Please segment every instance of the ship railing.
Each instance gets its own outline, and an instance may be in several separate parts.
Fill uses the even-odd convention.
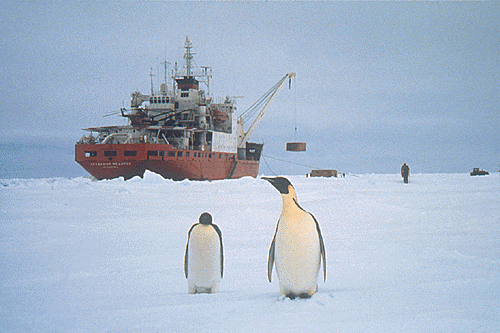
[[[210,101],[212,105],[227,105],[233,103],[234,103],[234,99],[229,96],[224,97],[220,97],[213,97],[211,101]]]
[[[115,133],[108,135],[102,142],[102,144],[108,144],[108,141],[110,141],[117,137],[126,137],[126,139],[124,142],[124,143],[128,143],[128,142],[132,137],[132,135],[131,134],[121,133]]]
[[[96,138],[92,135],[87,136],[89,137],[84,136],[76,143],[78,144],[95,144],[96,142]]]

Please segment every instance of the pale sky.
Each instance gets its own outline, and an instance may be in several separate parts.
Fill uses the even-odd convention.
[[[473,166],[496,172],[500,163],[500,7],[497,1],[471,2],[271,2],[53,1],[21,2],[4,0],[0,6],[0,92],[0,119],[1,177],[76,176],[86,174],[73,160],[74,143],[85,133],[82,128],[126,123],[119,117],[101,117],[130,103],[130,94],[136,90],[148,94],[150,89],[150,70],[162,77],[160,61],[181,62],[185,37],[191,38],[196,65],[213,67],[211,92],[216,96],[245,96],[237,100],[241,113],[289,71],[297,74],[291,90],[284,89],[251,137],[251,141],[264,142],[265,162],[261,162],[260,173],[305,174],[313,167],[356,173],[397,173],[403,162],[409,163],[412,172],[425,173],[470,172]],[[285,152],[285,144],[290,141],[307,142],[306,153]],[[270,157],[307,165],[308,167],[284,163]],[[39,167],[26,167],[34,162]]]

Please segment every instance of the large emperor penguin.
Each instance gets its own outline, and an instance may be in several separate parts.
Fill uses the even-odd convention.
[[[190,294],[201,293],[216,293],[219,289],[220,280],[223,276],[223,251],[222,234],[218,226],[212,223],[212,216],[205,212],[199,216],[199,223],[195,223],[189,230],[184,259],[184,268],[185,276],[188,280],[188,291]]]
[[[296,297],[305,298],[311,297],[317,290],[319,269],[322,261],[323,265],[324,280],[326,280],[326,256],[324,243],[318,222],[312,215],[299,206],[294,187],[287,178],[281,177],[268,178],[262,177],[273,185],[280,193],[282,197],[282,209],[268,254],[268,279],[271,283],[273,264],[275,263],[281,294],[292,299]]]

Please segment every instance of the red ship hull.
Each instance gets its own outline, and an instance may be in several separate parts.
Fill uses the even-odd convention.
[[[151,144],[141,143],[139,144],[75,144],[75,160],[88,172],[97,179],[111,179],[119,177],[129,179],[135,176],[143,177],[145,170],[149,170],[158,174],[167,179],[180,180],[184,179],[197,180],[209,180],[232,179],[248,176],[257,177],[259,169],[259,160],[239,159],[236,153],[210,152],[174,149],[170,144]]]

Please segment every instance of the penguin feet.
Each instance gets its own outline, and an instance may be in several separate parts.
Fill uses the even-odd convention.
[[[313,295],[311,295],[307,293],[296,294],[294,293],[288,293],[290,294],[286,294],[285,296],[292,300],[293,300],[298,297],[298,298],[305,299],[309,298]]]
[[[188,293],[191,294],[200,294],[205,293],[209,294],[214,293],[218,293],[219,289],[219,283],[216,283],[210,287],[202,287],[190,284],[188,287]]]
[[[191,294],[209,293],[212,293],[212,288],[202,287],[197,286],[190,284],[188,287],[188,293]]]
[[[317,292],[317,286],[316,284],[315,288],[304,292],[293,292],[289,290],[287,290],[287,288],[280,287],[280,294],[292,300],[296,298],[306,299],[311,298],[312,295],[316,292]]]
[[[197,287],[195,293],[199,294],[201,293],[205,293],[209,294],[212,293],[212,288],[202,287]]]

